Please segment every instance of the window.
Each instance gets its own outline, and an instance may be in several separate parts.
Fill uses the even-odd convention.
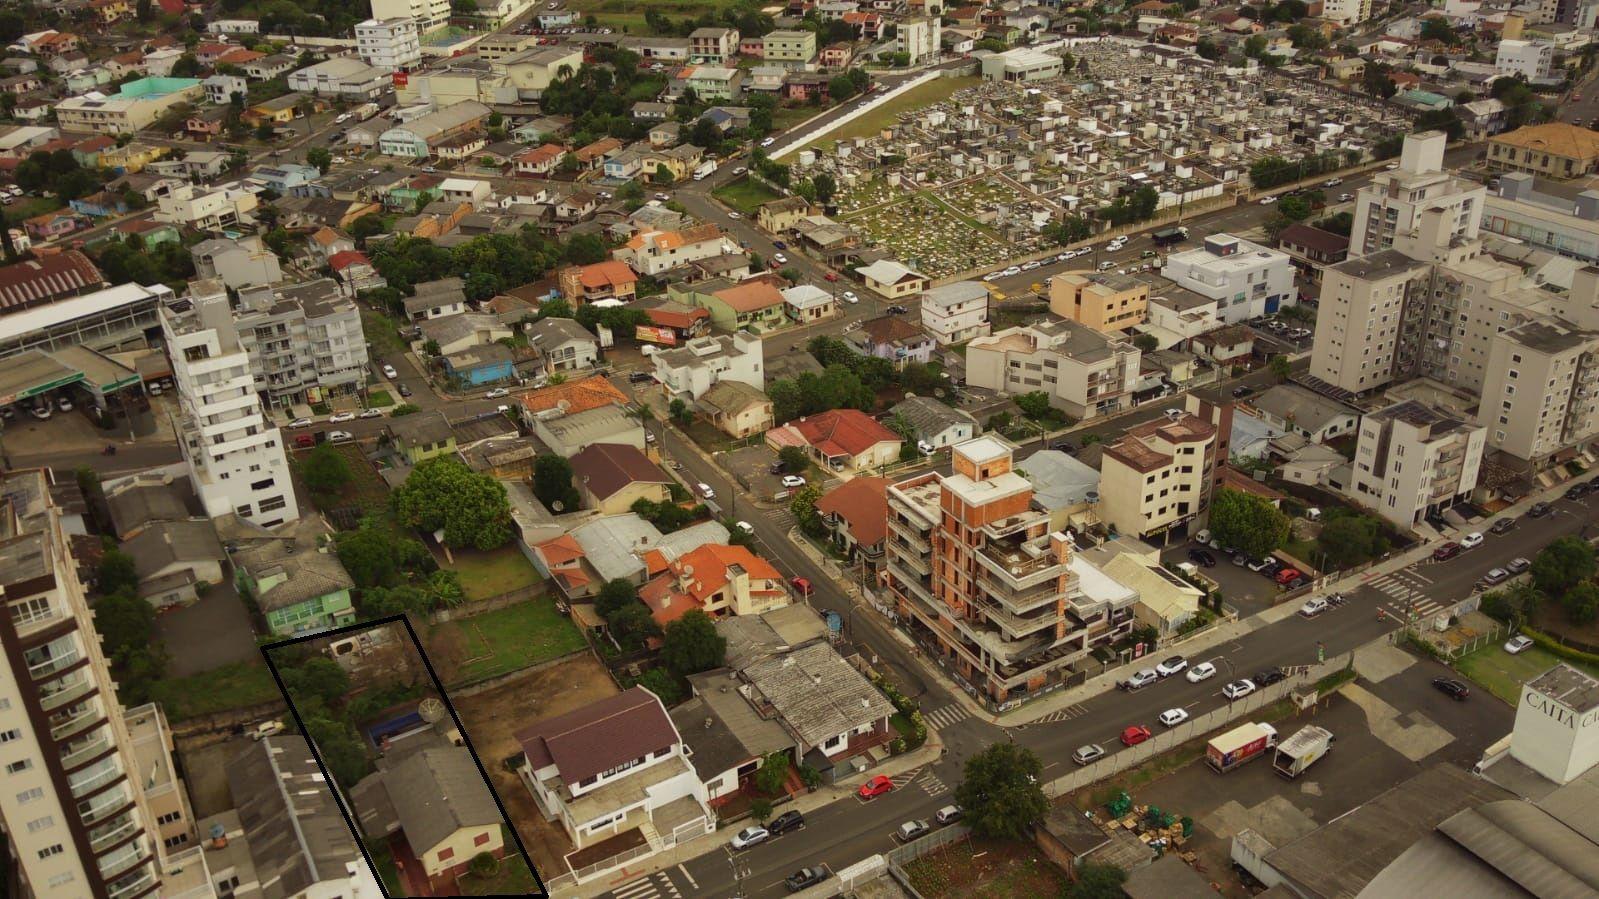
[[[14,775],[31,769],[33,764],[31,759],[24,759],[6,765],[5,771],[9,775]]]
[[[0,744],[11,742],[21,738],[21,733],[19,729],[8,729],[0,733]]]
[[[54,844],[39,851],[38,856],[41,860],[60,854],[64,851],[62,844]]]
[[[474,840],[474,846],[479,846],[487,844],[491,839],[489,833],[484,833],[478,835]]]
[[[158,817],[158,823],[162,825],[173,823],[182,820],[182,811],[173,811]]]
[[[19,804],[26,804],[30,802],[35,801],[43,797],[44,793],[43,789],[37,787],[17,794],[16,799]]]
[[[447,848],[449,847],[439,850],[438,857],[441,861],[450,859],[454,856],[453,848]]]
[[[26,826],[29,833],[34,833],[54,825],[53,817],[47,815],[28,822]]]

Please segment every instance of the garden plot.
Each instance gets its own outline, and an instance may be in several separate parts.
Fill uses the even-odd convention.
[[[939,278],[1006,260],[1017,253],[1016,248],[928,193],[919,191],[901,202],[873,207],[844,219],[876,245],[909,265],[913,259],[919,271],[931,278]]]

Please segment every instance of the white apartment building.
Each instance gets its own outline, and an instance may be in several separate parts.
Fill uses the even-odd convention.
[[[264,419],[248,352],[242,344],[221,282],[201,280],[191,283],[190,308],[180,311],[170,307],[162,308],[161,321],[180,402],[177,425],[181,448],[195,488],[209,517],[233,514],[263,527],[272,527],[299,517],[281,432]]]
[[[1506,76],[1520,75],[1530,83],[1549,78],[1553,62],[1553,45],[1542,41],[1502,39],[1498,45],[1495,61],[1495,66],[1499,73]]]
[[[1399,352],[1399,334],[1407,303],[1424,303],[1432,266],[1412,259],[1393,249],[1353,258],[1324,270],[1309,374],[1354,394],[1376,389],[1392,381]]]
[[[895,41],[895,51],[909,54],[911,64],[937,60],[941,50],[941,18],[936,16],[914,16],[905,18],[898,23]]]
[[[408,16],[391,19],[370,19],[357,24],[355,28],[357,51],[361,59],[374,68],[393,71],[409,69],[421,61],[420,34],[416,20]]]
[[[252,222],[249,214],[259,206],[256,191],[236,184],[212,186],[187,185],[158,200],[158,209],[153,216],[157,220],[204,231],[216,231]]]
[[[1572,197],[1562,194],[1540,192],[1534,175],[1521,172],[1507,172],[1500,175],[1495,191],[1487,195],[1481,227],[1483,231],[1504,236],[1527,244],[1590,263],[1599,262],[1599,191],[1586,189]]]
[[[1475,238],[1480,224],[1486,190],[1481,184],[1458,179],[1442,169],[1447,135],[1433,131],[1409,135],[1405,138],[1398,169],[1377,174],[1371,183],[1357,191],[1349,251],[1351,258],[1393,248],[1396,235],[1408,233],[1416,229],[1423,209],[1449,209],[1452,235],[1466,239]]]
[[[707,224],[676,231],[649,230],[634,236],[623,246],[612,251],[612,257],[629,264],[638,274],[653,277],[681,265],[717,256],[742,252],[736,243],[724,235],[715,224]]]
[[[0,795],[0,816],[10,857],[8,877],[21,885],[22,894],[40,899],[79,899],[90,895],[118,899],[162,895],[192,895],[189,885],[163,884],[161,862],[166,854],[146,792],[148,779],[117,696],[70,545],[63,512],[51,498],[51,476],[44,468],[0,473],[0,592],[9,613],[0,617],[0,636],[8,650],[5,674],[0,679],[0,763],[6,772]],[[209,885],[199,865],[200,885]]]
[[[371,0],[371,19],[382,21],[408,17],[415,22],[419,33],[425,35],[441,28],[448,24],[451,13],[451,0]]]
[[[1208,508],[1210,483],[1215,462],[1216,427],[1192,414],[1173,421],[1155,421],[1129,428],[1125,436],[1105,446],[1101,460],[1099,517],[1121,534],[1143,538],[1186,526]]]
[[[1217,312],[1223,324],[1232,324],[1276,312],[1281,308],[1297,304],[1293,262],[1287,254],[1225,233],[1205,237],[1202,247],[1170,255],[1160,273],[1180,286],[1217,302]]]
[[[990,292],[986,285],[977,281],[960,281],[929,289],[922,295],[921,306],[922,326],[942,347],[990,334],[989,308]]]
[[[324,402],[333,397],[358,393],[365,385],[369,356],[358,309],[352,300],[340,293],[337,282],[324,279],[303,284],[241,291],[234,319],[240,342],[249,355],[257,393],[269,409],[285,408],[293,405]]]
[[[967,384],[1012,395],[1042,390],[1049,396],[1052,405],[1081,420],[1112,413],[1132,406],[1132,393],[1140,376],[1141,351],[1126,337],[1117,332],[1105,333],[1075,322],[1048,320],[1031,325],[1008,328],[991,336],[973,339],[967,346]]]
[[[1427,516],[1467,500],[1476,485],[1486,440],[1485,428],[1415,400],[1407,400],[1363,416],[1358,429],[1358,441],[1347,495],[1403,530],[1410,530]]]
[[[728,336],[708,336],[691,339],[683,347],[654,353],[655,375],[667,397],[690,401],[699,399],[716,384],[724,380],[743,383],[764,392],[764,354],[761,338],[745,329]]]
[[[1579,328],[1562,319],[1553,317],[1524,324],[1505,332],[1493,346],[1488,377],[1482,388],[1477,418],[1488,429],[1488,445],[1537,468],[1560,451],[1599,435],[1599,332]]]
[[[1344,27],[1348,27],[1371,18],[1372,0],[1327,0],[1324,6],[1323,17],[1335,22]]]
[[[290,73],[287,82],[291,90],[324,96],[339,97],[354,100],[374,100],[392,88],[392,76],[389,70],[352,57],[334,57]]]

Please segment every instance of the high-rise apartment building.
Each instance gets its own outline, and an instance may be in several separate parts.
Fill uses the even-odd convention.
[[[358,56],[368,64],[376,68],[401,71],[409,69],[421,62],[420,33],[416,20],[408,16],[389,19],[370,19],[357,24],[355,28]]]
[[[191,480],[210,518],[231,513],[266,528],[299,518],[281,432],[264,418],[248,354],[241,342],[227,296],[219,281],[193,281],[187,309],[169,305],[161,310],[162,327],[173,369],[180,407],[177,424],[180,446],[190,470]]]
[[[63,525],[63,512],[51,501],[49,474],[42,469],[0,473],[0,593],[9,613],[0,618],[0,643],[5,649],[0,686],[0,820],[11,858],[9,876],[23,895],[43,899],[131,899],[148,896],[210,896],[203,865],[197,857],[189,875],[163,883],[163,860],[168,845],[178,852],[188,840],[175,839],[190,827],[185,803],[164,795],[162,814],[179,813],[184,825],[167,828],[172,843],[163,845],[146,789],[166,791],[172,770],[168,745],[139,747],[155,713],[148,705],[124,717]],[[140,741],[130,735],[130,726],[141,731]]]
[[[1060,685],[1072,666],[1097,646],[1124,637],[1133,627],[1136,593],[1120,585],[1076,554],[1072,539],[1064,532],[1050,532],[1049,513],[1034,506],[1032,484],[1012,468],[1013,445],[996,436],[984,436],[953,446],[951,475],[925,474],[889,486],[886,582],[907,629],[938,653],[964,679],[997,704],[1017,700]]]
[[[1398,169],[1378,173],[1370,184],[1357,191],[1349,251],[1350,258],[1376,253],[1394,246],[1395,236],[1407,233],[1417,227],[1422,211],[1426,209],[1447,209],[1451,235],[1466,239],[1475,238],[1480,224],[1486,189],[1480,184],[1461,180],[1442,170],[1447,137],[1443,132],[1431,131],[1407,136],[1404,142]]]
[[[1348,496],[1403,529],[1410,529],[1428,516],[1468,499],[1477,482],[1486,439],[1483,427],[1415,400],[1406,400],[1361,417]]]
[[[1493,345],[1489,377],[1482,387],[1478,417],[1487,429],[1491,446],[1539,467],[1557,452],[1599,435],[1599,332],[1580,329],[1560,317],[1531,321],[1506,331]]]
[[[1129,428],[1124,436],[1105,446],[1101,461],[1100,518],[1119,533],[1139,537],[1157,535],[1186,525],[1207,510],[1216,459],[1216,427],[1193,414],[1171,421],[1155,421]]]
[[[1324,7],[1324,17],[1345,27],[1351,26],[1370,18],[1372,11],[1372,0],[1326,0]]]
[[[327,278],[306,283],[241,291],[234,319],[240,342],[248,353],[258,395],[269,408],[282,408],[297,404],[324,402],[332,397],[357,393],[364,387],[369,357],[360,315],[353,301],[340,293],[337,283]]]

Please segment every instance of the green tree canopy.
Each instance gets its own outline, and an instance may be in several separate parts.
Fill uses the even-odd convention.
[[[408,526],[429,531],[442,530],[444,543],[457,547],[471,546],[481,550],[495,549],[511,539],[510,510],[505,487],[491,476],[474,472],[456,457],[441,456],[425,460],[415,467],[405,482],[392,496],[393,507],[399,520]]]
[[[581,504],[580,495],[573,483],[572,469],[566,458],[552,454],[542,454],[534,459],[533,493],[545,507],[555,512],[569,512],[577,510]]]
[[[664,631],[661,659],[670,670],[681,678],[725,665],[727,641],[717,631],[711,618],[702,611],[694,609],[668,624]]]
[[[135,560],[129,555],[117,549],[107,549],[103,555],[96,574],[96,587],[102,594],[109,594],[136,590],[139,578],[136,569]]]
[[[326,656],[316,655],[297,665],[286,665],[281,668],[280,675],[286,689],[294,699],[314,698],[324,705],[333,705],[351,690],[351,681],[346,671],[336,662]]]
[[[1290,519],[1261,496],[1221,487],[1216,492],[1211,505],[1210,529],[1224,545],[1233,547],[1253,557],[1265,557],[1285,543],[1290,533]]]
[[[798,473],[806,470],[809,465],[809,457],[804,448],[796,446],[785,446],[778,453],[779,460],[782,464],[785,471],[792,473]]]
[[[1126,894],[1122,887],[1128,874],[1122,869],[1113,865],[1089,861],[1079,866],[1076,872],[1076,881],[1069,886],[1063,894],[1064,899],[1124,899]]]
[[[1318,546],[1325,555],[1326,564],[1333,569],[1352,567],[1388,552],[1389,543],[1376,518],[1366,515],[1350,514],[1339,516],[1325,523],[1317,539]]]
[[[343,489],[353,478],[352,470],[342,453],[332,443],[323,443],[315,448],[298,463],[299,472],[308,489],[314,494],[334,494]]]
[[[606,582],[597,593],[595,599],[595,611],[603,617],[607,617],[616,610],[637,600],[637,587],[631,582],[621,577]]]
[[[1554,540],[1534,558],[1531,572],[1533,583],[1548,596],[1557,597],[1580,582],[1591,580],[1595,573],[1595,553],[1593,547],[1581,537],[1568,535]]]
[[[1050,805],[1040,786],[1043,765],[1031,750],[1009,742],[998,742],[969,758],[965,763],[962,780],[954,794],[969,826],[981,835],[1007,839],[1021,839],[1047,812]]]

